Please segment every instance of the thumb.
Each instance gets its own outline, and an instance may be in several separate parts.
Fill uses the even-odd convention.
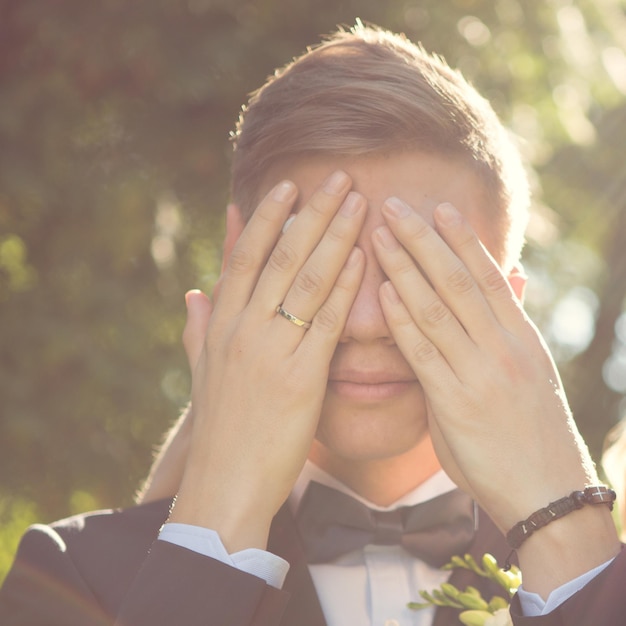
[[[198,290],[191,290],[185,294],[185,298],[187,310],[187,318],[182,337],[183,343],[187,356],[190,369],[194,370],[200,356],[209,321],[212,311],[212,303],[208,296]]]

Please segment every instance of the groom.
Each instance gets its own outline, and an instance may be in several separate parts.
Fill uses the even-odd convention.
[[[549,353],[520,306],[524,282],[517,269],[528,202],[527,182],[517,153],[489,105],[458,74],[405,39],[376,29],[359,27],[336,35],[277,73],[253,97],[238,123],[233,164],[233,203],[227,211],[223,271],[214,307],[201,292],[189,292],[185,344],[193,371],[192,414],[185,420],[162,460],[146,498],[177,494],[168,516],[170,500],[150,502],[124,511],[97,513],[31,529],[25,536],[0,598],[2,624],[230,624],[235,625],[454,624],[453,611],[410,613],[405,603],[447,579],[437,567],[453,553],[490,551],[502,560],[511,549],[500,534],[509,532],[524,575],[524,591],[513,603],[516,624],[590,624],[614,624],[625,609],[618,583],[626,568],[609,511],[607,490],[568,496],[598,482],[591,460],[577,433]],[[525,519],[557,500],[557,509]]]

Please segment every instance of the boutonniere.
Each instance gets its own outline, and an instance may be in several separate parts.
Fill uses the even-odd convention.
[[[469,586],[462,590],[449,583],[443,583],[440,587],[429,592],[425,591],[419,592],[423,602],[412,602],[408,604],[409,608],[417,610],[432,606],[443,606],[452,607],[460,610],[459,621],[466,626],[513,626],[509,611],[510,602],[521,582],[521,572],[515,565],[506,570],[499,567],[495,558],[490,554],[483,555],[480,566],[472,556],[467,554],[462,558],[456,555],[442,568],[449,570],[461,568],[471,570],[480,576],[491,580],[501,586],[505,592],[504,596],[497,595],[487,600],[483,598],[481,594],[475,587]]]

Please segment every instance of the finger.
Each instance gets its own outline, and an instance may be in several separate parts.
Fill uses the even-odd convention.
[[[473,229],[461,213],[451,203],[444,203],[435,208],[434,217],[438,231],[445,242],[469,271],[473,277],[484,299],[488,304],[495,318],[504,327],[511,330],[516,326],[516,322],[525,322],[526,318],[520,302],[515,296],[514,288],[517,281],[525,280],[522,274],[514,274],[510,283],[497,263],[481,242]]]
[[[381,306],[387,322],[397,345],[408,362],[428,395],[453,394],[455,387],[459,384],[458,379],[436,344],[432,341],[420,330],[391,281],[385,281],[381,286],[379,291]]]
[[[407,311],[408,319],[401,314],[398,318],[400,323],[416,325],[424,335],[450,363],[460,360],[465,361],[467,357],[475,355],[476,346],[462,325],[447,305],[416,266],[415,261],[401,245],[387,226],[381,226],[374,232],[373,241],[375,251],[384,272],[390,279],[394,287],[394,291],[402,301],[403,309]]]
[[[430,281],[441,299],[477,344],[483,341],[486,335],[492,334],[497,320],[481,288],[469,267],[455,253],[438,232],[425,221],[421,215],[397,198],[389,198],[383,206],[382,212],[393,233],[419,265]],[[412,302],[408,301],[409,310],[413,311]]]
[[[288,311],[294,312],[305,320],[312,320],[328,297],[354,246],[362,227],[366,212],[367,203],[364,197],[354,192],[350,192],[316,248],[311,254],[294,279],[283,300],[282,307]]]
[[[309,355],[313,358],[321,353],[327,355],[326,369],[321,368],[321,375],[327,377],[327,369],[341,334],[344,328],[351,308],[362,280],[365,267],[365,255],[359,247],[353,247],[326,300],[313,319],[311,329],[307,331],[299,347],[305,355]]]
[[[257,316],[273,315],[277,305],[282,304],[289,289],[309,257],[323,238],[336,237],[343,241],[344,253],[341,258],[334,261],[337,276],[357,236],[346,238],[346,234],[353,234],[356,228],[354,212],[350,214],[350,207],[356,205],[360,209],[360,203],[356,202],[353,194],[346,198],[352,181],[344,171],[336,171],[316,190],[297,215],[287,230],[276,244],[260,277],[251,302]],[[323,288],[324,280],[318,276],[313,277],[310,272],[302,281],[303,286],[310,279],[309,289],[317,289],[317,283]],[[305,311],[293,310],[292,313],[304,319]],[[341,207],[342,218],[333,220]],[[357,211],[356,222],[362,215],[362,211]],[[317,304],[318,308],[323,301],[323,297],[318,299]]]
[[[212,304],[209,298],[205,294],[198,290],[193,290],[186,293],[185,298],[187,309],[187,317],[182,339],[186,353],[190,369],[193,373],[201,353],[212,310]]]
[[[284,180],[276,185],[264,198],[254,212],[233,248],[225,265],[221,287],[218,309],[230,317],[240,312],[248,303],[259,276],[279,236],[283,225],[293,205],[297,195],[297,189],[291,181]]]

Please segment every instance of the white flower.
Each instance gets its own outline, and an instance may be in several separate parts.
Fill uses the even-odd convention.
[[[501,608],[488,618],[484,621],[484,626],[513,626],[513,624],[508,608]]]
[[[408,604],[409,608],[417,610],[432,606],[447,606],[462,610],[458,616],[461,624],[465,626],[514,626],[509,611],[509,601],[521,583],[521,573],[516,566],[511,566],[506,569],[499,568],[496,559],[490,554],[483,555],[480,566],[471,555],[467,554],[462,558],[458,556],[453,556],[450,562],[442,568],[447,570],[459,568],[472,571],[479,576],[487,578],[504,588],[509,599],[501,596],[493,596],[488,602],[483,598],[477,588],[468,585],[464,590],[460,590],[450,583],[443,583],[439,588],[430,592],[424,591],[419,592],[423,602],[412,602]]]

